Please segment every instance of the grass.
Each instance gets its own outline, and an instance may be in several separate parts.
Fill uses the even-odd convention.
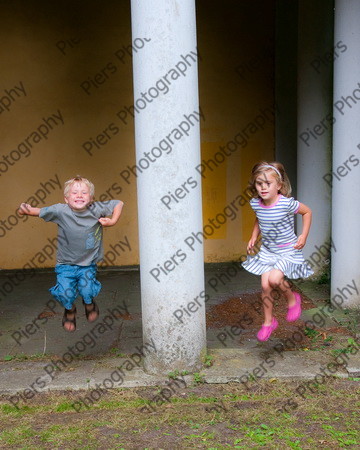
[[[205,378],[204,374],[202,374],[197,372],[193,374],[193,381],[194,385],[201,384],[205,382]]]
[[[46,358],[46,356],[45,355],[41,353],[37,353],[32,355],[27,355],[23,353],[19,353],[21,354],[11,355],[5,355],[3,358],[4,361],[27,361],[27,360],[31,361],[42,360]]]
[[[325,284],[330,284],[331,279],[330,274],[331,273],[330,266],[329,266],[323,270],[322,274],[318,276],[316,280],[318,284],[322,285]]]
[[[309,338],[313,340],[317,340],[320,335],[321,337],[321,333],[317,331],[314,329],[307,327],[305,327],[304,332],[305,335],[309,337]]]
[[[216,449],[235,448],[239,449],[258,448],[274,449],[345,448],[360,448],[360,389],[358,380],[340,379],[331,379],[308,398],[295,397],[299,407],[289,413],[278,413],[279,407],[293,395],[298,382],[258,382],[249,390],[236,383],[221,385],[200,384],[179,390],[169,400],[156,407],[153,412],[145,412],[140,409],[146,402],[146,398],[153,398],[158,388],[151,387],[129,389],[109,390],[102,400],[89,409],[84,408],[78,413],[70,406],[80,392],[42,393],[22,404],[19,410],[9,404],[5,396],[0,399],[0,448],[13,448],[40,449],[55,448],[78,449],[187,448]]]
[[[184,376],[189,374],[189,372],[185,370],[180,372],[179,370],[174,370],[168,374],[168,377],[171,379],[176,379],[181,376]]]
[[[105,357],[114,358],[128,358],[130,355],[123,353],[117,348],[112,348],[107,352],[100,355],[102,356],[94,355],[77,355],[74,359],[79,361],[84,360],[98,360]],[[26,361],[35,361],[39,360],[40,361],[48,360],[49,356],[43,353],[38,353],[31,355],[27,355],[24,353],[17,354],[11,355],[6,355],[3,357],[3,361],[17,361],[21,362]]]
[[[204,359],[204,366],[209,367],[211,367],[213,365],[214,361],[214,357],[211,355],[206,355]]]

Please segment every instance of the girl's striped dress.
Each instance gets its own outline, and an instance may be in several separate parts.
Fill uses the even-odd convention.
[[[304,278],[308,277],[314,273],[309,264],[305,261],[301,250],[293,248],[297,241],[297,237],[294,231],[294,215],[298,212],[299,206],[299,202],[293,198],[288,198],[279,194],[277,202],[270,206],[265,206],[260,198],[255,198],[251,199],[250,204],[258,219],[262,240],[262,244],[259,252],[254,256],[248,256],[246,261],[242,265],[245,269],[254,274],[260,275],[273,269],[278,269],[282,271],[286,277],[291,279]]]

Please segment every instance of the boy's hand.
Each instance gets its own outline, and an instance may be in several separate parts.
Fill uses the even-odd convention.
[[[34,207],[33,207],[29,204],[25,203],[21,203],[21,204],[18,210],[19,214],[22,215],[39,216],[40,212],[40,208]]]
[[[114,222],[111,218],[103,217],[98,220],[102,226],[108,227],[112,226],[117,222]]]
[[[30,205],[25,203],[21,203],[20,208],[19,206],[18,212],[20,215],[24,215],[29,214],[31,206]]]
[[[118,221],[120,217],[122,210],[124,204],[121,200],[115,207],[111,218],[103,217],[99,218],[98,220],[102,226],[108,227],[111,226],[115,225]]]

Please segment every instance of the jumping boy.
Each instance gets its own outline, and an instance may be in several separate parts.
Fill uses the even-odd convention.
[[[111,200],[104,202],[93,202],[95,187],[88,179],[79,176],[65,182],[64,191],[65,204],[60,203],[47,207],[40,208],[32,207],[28,204],[22,203],[18,213],[42,217],[46,222],[55,222],[58,226],[58,238],[57,261],[55,269],[57,276],[57,284],[49,290],[56,300],[60,302],[65,309],[62,321],[64,329],[71,332],[76,330],[76,308],[74,303],[79,294],[83,299],[86,317],[89,322],[95,321],[99,315],[99,308],[93,299],[98,295],[101,289],[101,284],[96,278],[97,267],[96,263],[103,259],[102,226],[107,227],[115,225],[119,219],[123,208],[123,202],[119,200]]]

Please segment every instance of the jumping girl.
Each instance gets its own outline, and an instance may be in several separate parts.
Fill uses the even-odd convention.
[[[254,274],[261,275],[262,297],[265,320],[256,337],[261,341],[269,340],[272,332],[278,327],[278,322],[273,315],[273,304],[271,294],[273,290],[281,289],[287,299],[288,303],[287,321],[292,322],[298,320],[301,314],[301,296],[296,292],[292,291],[290,283],[286,281],[284,277],[291,279],[306,278],[314,273],[304,259],[301,249],[305,246],[311,223],[312,212],[310,208],[291,197],[291,186],[282,164],[275,162],[270,163],[260,162],[253,167],[249,184],[253,195],[250,204],[256,215],[253,231],[247,246],[248,258],[242,265],[245,269]],[[294,231],[294,214],[301,214],[303,225],[301,234],[297,237]],[[249,256],[254,253],[254,247],[261,233],[262,244],[259,252],[254,256]]]

